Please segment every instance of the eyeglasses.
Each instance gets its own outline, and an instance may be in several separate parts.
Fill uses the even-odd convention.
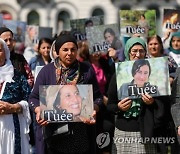
[[[143,55],[147,52],[143,49],[134,49],[130,51],[130,54],[133,55],[137,55],[138,52],[140,55]]]

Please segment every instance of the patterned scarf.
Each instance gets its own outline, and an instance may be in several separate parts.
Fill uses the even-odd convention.
[[[64,85],[69,84],[76,84],[79,78],[80,72],[80,65],[78,61],[76,60],[71,66],[67,68],[63,67],[59,59],[60,58],[56,58],[54,63],[56,68],[56,84]]]
[[[132,105],[131,105],[130,109],[129,109],[125,112],[123,116],[126,118],[137,117],[139,116],[141,107],[142,101],[141,99],[137,99],[132,101]]]
[[[134,99],[132,100],[132,104],[130,108],[125,112],[123,116],[126,118],[128,118],[135,117],[135,118],[139,116],[142,102],[142,99],[140,98],[136,99]],[[132,86],[134,84],[134,80],[132,80],[131,82]]]

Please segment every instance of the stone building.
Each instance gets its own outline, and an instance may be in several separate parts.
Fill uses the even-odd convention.
[[[119,22],[119,9],[155,9],[157,12],[157,18],[160,24],[162,12],[162,8],[178,8],[178,1],[172,0],[115,0],[58,0],[0,0],[0,11],[3,15],[4,19],[8,19],[24,21],[28,24],[33,24],[38,25],[44,27],[53,27],[53,33],[59,33],[62,29],[67,30],[70,28],[70,19],[75,19],[86,18],[97,15],[104,15],[104,23],[107,24],[115,23]]]

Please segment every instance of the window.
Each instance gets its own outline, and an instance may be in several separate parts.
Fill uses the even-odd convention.
[[[58,15],[57,30],[59,32],[61,32],[63,30],[70,30],[70,16],[68,12],[66,11],[61,11]]]
[[[98,8],[97,8],[92,12],[92,16],[99,16],[104,15],[104,11],[102,9]]]
[[[30,12],[29,13],[27,17],[27,24],[30,25],[39,25],[39,14],[34,10]]]
[[[92,16],[104,16],[104,11],[102,9],[98,8],[97,8],[92,12]],[[102,19],[104,20],[104,18]],[[104,23],[104,21],[102,22]]]

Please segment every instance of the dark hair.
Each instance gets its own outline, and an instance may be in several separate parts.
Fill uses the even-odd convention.
[[[13,37],[13,33],[9,28],[5,27],[0,27],[0,35],[5,32],[10,32],[12,35]]]
[[[160,36],[158,35],[155,35],[153,36],[147,38],[147,43],[148,45],[150,41],[155,38],[155,40],[156,38],[161,47],[160,53],[163,54],[164,53],[164,49],[162,40]]]
[[[104,31],[104,37],[106,33],[110,33],[111,35],[115,36],[115,33],[113,29],[111,28],[106,28]]]
[[[85,61],[87,61],[89,58],[89,47],[87,41],[81,41],[79,42],[78,43],[78,52],[80,57]]]
[[[84,25],[85,25],[86,28],[88,24],[91,23],[93,24],[93,21],[90,19],[86,21]]]
[[[139,15],[143,17],[146,18],[144,14]]]
[[[140,60],[136,60],[133,65],[132,70],[132,76],[134,77],[135,74],[139,71],[142,66],[147,65],[149,68],[149,77],[151,73],[151,67],[149,61],[144,59],[138,59]]]
[[[47,43],[51,45],[52,45],[52,40],[48,38],[41,38],[38,44],[38,51],[39,51],[42,44],[43,43]]]

